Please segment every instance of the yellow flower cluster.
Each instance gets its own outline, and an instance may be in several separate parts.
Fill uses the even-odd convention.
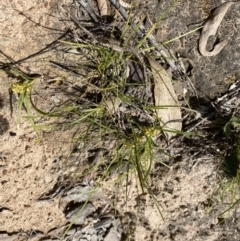
[[[11,88],[14,93],[18,94],[27,93],[25,92],[30,92],[30,87],[28,83],[13,83]]]
[[[144,135],[148,137],[153,137],[159,134],[159,130],[153,127],[148,127],[144,128]]]

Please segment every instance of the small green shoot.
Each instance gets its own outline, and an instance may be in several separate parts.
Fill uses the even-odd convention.
[[[226,137],[230,137],[232,133],[232,127],[233,129],[240,125],[240,119],[237,117],[232,117],[226,124],[224,127],[224,132],[226,136]]]

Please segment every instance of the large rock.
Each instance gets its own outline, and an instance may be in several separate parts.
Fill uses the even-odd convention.
[[[194,32],[184,37],[177,39],[165,46],[169,47],[176,53],[180,53],[191,66],[191,78],[200,97],[207,101],[216,97],[227,91],[230,85],[240,78],[240,64],[239,60],[240,54],[240,44],[239,46],[240,32],[239,30],[240,26],[240,5],[236,3],[231,6],[220,25],[216,36],[210,37],[208,43],[207,47],[209,51],[214,48],[215,43],[228,39],[228,44],[224,47],[220,53],[215,56],[209,57],[205,57],[200,54],[198,48],[198,43],[201,33],[201,29]],[[178,0],[174,6],[172,6],[170,12],[160,21],[157,33],[158,40],[162,42],[166,42],[189,32],[201,26],[208,17],[211,16],[213,10],[217,7],[221,5],[224,1],[208,0],[190,1]],[[157,18],[163,15],[173,1],[160,1],[154,16]]]

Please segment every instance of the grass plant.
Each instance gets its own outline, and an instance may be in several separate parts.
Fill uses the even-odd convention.
[[[224,133],[228,139],[228,150],[223,161],[222,166],[223,174],[221,174],[221,181],[217,185],[210,198],[209,199],[209,205],[207,209],[208,214],[213,210],[215,206],[221,204],[221,213],[219,213],[219,223],[222,224],[229,217],[236,206],[240,204],[240,146],[239,129],[240,119],[234,115],[224,126],[223,129]]]
[[[224,128],[224,132],[227,137],[231,138],[232,144],[232,146],[230,150],[227,154],[224,161],[223,165],[223,169],[225,173],[227,176],[225,179],[225,183],[221,191],[221,200],[223,204],[223,205],[227,207],[219,216],[222,217],[225,215],[237,205],[240,203],[240,141],[239,132],[240,120],[238,117],[234,116],[225,124]]]
[[[126,93],[126,88],[130,88],[135,89],[145,85],[145,83],[136,83],[126,82],[127,72],[127,64],[131,59],[141,65],[145,63],[138,63],[139,59],[133,58],[133,54],[127,51],[121,52],[115,51],[110,48],[89,43],[76,43],[68,41],[61,41],[61,43],[73,49],[83,49],[89,53],[86,57],[87,63],[76,63],[73,71],[83,68],[88,69],[90,74],[79,80],[79,82],[73,84],[79,87],[78,105],[67,105],[53,111],[46,112],[34,103],[33,92],[34,94],[34,86],[37,80],[24,75],[23,80],[12,85],[12,91],[18,95],[18,116],[29,119],[35,129],[45,128],[42,126],[37,128],[36,121],[39,117],[43,116],[47,118],[63,118],[67,115],[71,115],[71,121],[64,123],[64,127],[83,126],[81,133],[75,139],[77,143],[82,143],[82,147],[77,151],[81,152],[87,152],[90,145],[97,145],[101,151],[99,160],[92,165],[87,164],[84,168],[78,169],[72,178],[77,181],[84,178],[88,175],[95,176],[96,189],[116,185],[116,190],[125,187],[126,203],[131,193],[127,184],[133,176],[137,177],[139,185],[139,192],[148,193],[157,207],[161,216],[161,208],[148,183],[148,179],[154,162],[155,135],[161,131],[158,118],[152,123],[149,124],[139,121],[129,113],[119,117],[116,113],[120,103],[124,105],[132,107],[136,106],[154,116],[154,106],[144,102],[140,98]],[[103,146],[103,142],[108,143],[112,143],[112,148],[109,150]],[[22,115],[24,107],[26,110],[26,115]],[[74,223],[74,218],[69,226],[69,229]],[[90,200],[91,192],[88,199],[85,204]],[[117,193],[115,203],[118,203]],[[79,212],[84,208],[84,204]]]

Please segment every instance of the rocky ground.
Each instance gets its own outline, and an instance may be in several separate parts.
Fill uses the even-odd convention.
[[[106,241],[117,240],[174,240],[179,241],[184,240],[235,241],[240,240],[240,210],[238,206],[226,213],[225,220],[219,216],[228,207],[229,195],[223,196],[223,176],[222,163],[227,152],[231,145],[222,132],[224,124],[218,126],[216,122],[203,128],[206,134],[204,138],[184,138],[172,144],[168,150],[172,158],[167,158],[158,151],[160,147],[156,147],[154,163],[149,180],[151,189],[160,206],[161,216],[151,196],[138,189],[138,184],[133,174],[128,183],[121,183],[123,189],[118,190],[116,185],[109,185],[108,179],[105,186],[96,190],[92,195],[89,202],[85,205],[89,197],[88,193],[95,187],[94,176],[88,175],[84,178],[68,178],[74,173],[84,171],[84,166],[69,165],[70,162],[78,163],[79,153],[70,156],[74,144],[73,139],[82,127],[53,130],[36,131],[27,119],[18,119],[16,98],[10,101],[9,89],[15,78],[3,71],[0,75],[1,80],[0,97],[0,172],[0,240],[102,240]],[[71,4],[69,0],[23,1],[12,0],[0,3],[0,39],[1,63],[22,59],[44,48],[64,34],[68,23],[60,6]],[[227,93],[230,86],[239,80],[240,34],[240,5],[238,1],[229,9],[220,26],[217,39],[210,39],[210,44],[228,38],[228,43],[220,53],[212,57],[204,57],[199,53],[198,44],[200,30],[191,33],[168,44],[169,47],[179,54],[187,65],[202,105],[206,105],[211,101]],[[225,1],[210,0],[188,1],[178,0],[159,24],[154,34],[159,42],[166,42],[199,27],[203,21],[211,15],[211,11]],[[65,72],[49,65],[49,61],[58,61],[70,57],[66,52],[48,49],[44,54],[26,60],[19,66],[30,74],[40,73],[37,89],[42,97],[34,100],[47,112],[61,101],[66,101],[68,97],[63,90],[67,89],[68,85],[59,86],[55,83],[56,76],[65,78]],[[157,1],[151,0],[144,4],[139,1],[132,2],[135,8],[147,12],[153,22],[166,12],[171,3],[164,0]],[[55,121],[40,117],[37,123],[43,125]],[[73,81],[75,77],[68,76],[67,83]],[[126,186],[130,191],[126,202]],[[162,166],[161,161],[165,162],[170,168]],[[239,101],[239,93],[235,100]],[[118,202],[114,203],[116,195]],[[74,219],[73,225],[68,225]]]

